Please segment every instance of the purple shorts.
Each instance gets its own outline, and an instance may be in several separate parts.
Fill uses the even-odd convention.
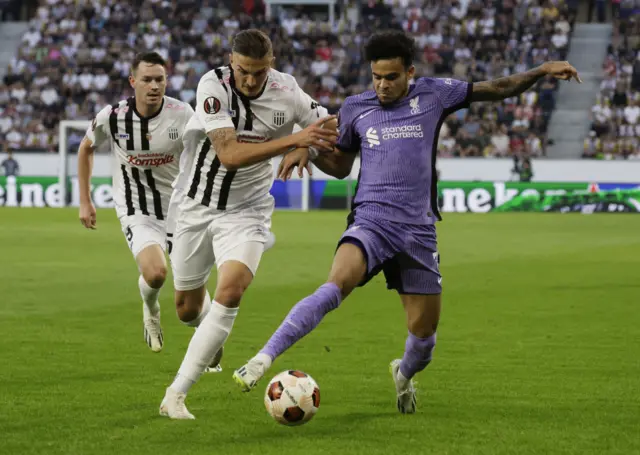
[[[401,294],[440,294],[442,290],[441,283],[442,279],[439,269],[439,254],[437,250],[436,230],[434,225],[413,225],[388,221],[380,219],[376,220],[356,216],[354,221],[350,223],[347,229],[339,240],[338,246],[344,243],[352,243],[359,247],[364,253],[367,263],[367,276],[358,286],[362,286],[383,270],[386,280],[388,289],[394,289]]]

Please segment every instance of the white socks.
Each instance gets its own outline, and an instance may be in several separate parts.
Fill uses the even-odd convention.
[[[160,306],[158,302],[158,296],[160,292],[161,288],[156,289],[149,286],[144,279],[140,274],[138,282],[141,296],[145,304],[143,308],[144,314],[145,317],[149,316],[158,317],[160,310]]]
[[[406,378],[398,368],[398,372],[396,377],[398,381],[398,385],[403,388],[409,383],[410,379]]]
[[[254,356],[252,360],[255,360],[261,363],[265,366],[265,371],[269,369],[270,368],[272,363],[272,359],[269,355],[262,353],[258,353],[258,354]]]
[[[183,323],[188,326],[197,328],[202,322],[208,313],[211,307],[212,301],[210,295],[208,291],[206,291],[200,314],[194,319],[190,321],[184,322]]]
[[[218,351],[224,344],[231,331],[239,308],[227,308],[213,300],[209,311],[192,337],[185,356],[177,375],[170,387],[177,392],[187,393],[190,388],[199,378],[211,362]]]

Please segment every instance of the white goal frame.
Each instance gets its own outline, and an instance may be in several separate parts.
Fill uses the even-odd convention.
[[[327,6],[329,15],[329,24],[333,27],[335,23],[335,6],[338,0],[265,0],[265,15],[267,20],[271,19],[272,15],[272,6],[275,5],[323,5]]]
[[[80,129],[84,131],[91,125],[91,121],[85,120],[64,120],[59,123],[59,140],[58,151],[59,155],[58,178],[58,182],[60,186],[60,197],[63,206],[67,206],[68,184],[67,186],[69,175],[68,168],[70,161],[77,163],[77,160],[70,160],[68,150],[68,137],[69,129]],[[301,206],[298,208],[292,208],[287,210],[299,210],[303,212],[308,212],[310,208],[310,179],[308,173],[305,171],[302,178],[301,199]],[[277,158],[273,160],[274,174],[275,174],[281,159]],[[300,180],[295,171],[291,178],[294,180]]]
[[[62,120],[59,124],[58,143],[59,162],[58,175],[58,180],[60,191],[60,196],[63,206],[67,206],[67,190],[68,174],[67,170],[68,162],[68,130],[71,128],[86,130],[91,125],[91,121],[85,120]]]

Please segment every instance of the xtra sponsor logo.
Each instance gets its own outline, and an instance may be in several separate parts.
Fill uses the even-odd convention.
[[[287,86],[280,84],[276,82],[272,82],[270,85],[270,89],[274,90],[278,90],[286,92],[290,92],[294,90],[293,89]]]
[[[251,133],[245,131],[237,134],[237,141],[243,143],[263,143],[271,140],[271,138],[262,135]]]
[[[185,109],[184,105],[175,103],[167,103],[165,107],[167,108],[165,109],[183,110]]]

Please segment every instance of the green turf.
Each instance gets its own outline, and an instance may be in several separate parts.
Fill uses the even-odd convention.
[[[273,224],[279,243],[265,256],[255,281],[247,293],[226,350],[222,374],[205,376],[190,393],[187,404],[198,420],[178,423],[157,416],[159,403],[181,361],[192,331],[178,322],[173,309],[171,280],[161,296],[165,339],[165,351],[153,355],[143,342],[136,270],[113,211],[99,211],[99,229],[93,232],[82,230],[75,210],[0,208],[0,455],[44,454],[318,454],[639,454],[640,450],[640,216],[628,215],[450,215],[438,226],[444,279],[444,309],[434,361],[419,377],[419,413],[411,417],[397,414],[387,363],[402,354],[405,335],[404,316],[396,295],[386,291],[381,276],[356,292],[314,332],[277,361],[270,373],[293,367],[310,373],[320,384],[322,400],[318,415],[306,427],[283,428],[267,417],[262,400],[264,384],[250,394],[240,393],[230,374],[260,348],[293,304],[325,280],[336,240],[344,227],[344,213],[276,213]]]

